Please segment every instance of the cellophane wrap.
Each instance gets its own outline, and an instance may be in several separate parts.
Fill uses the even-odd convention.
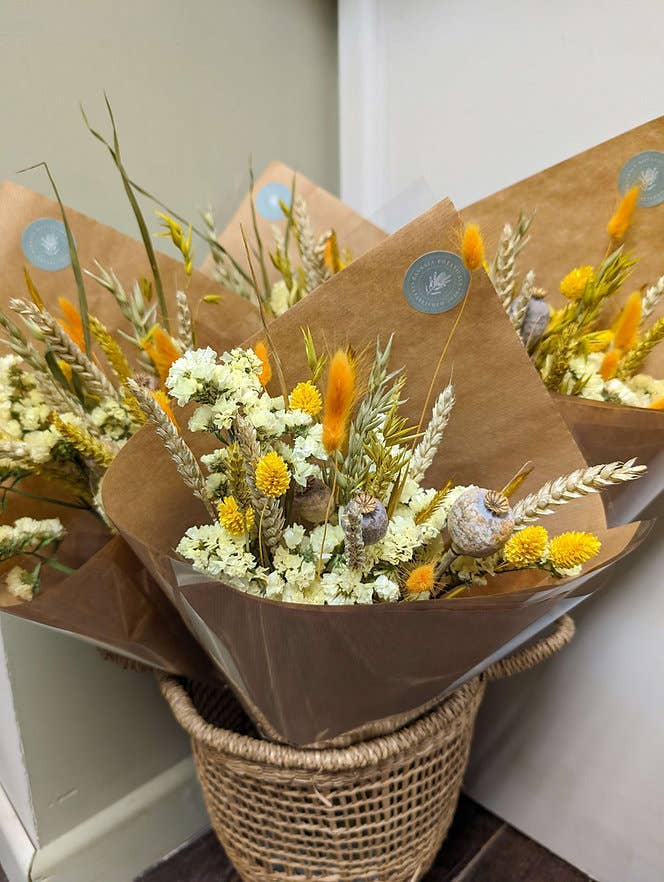
[[[272,738],[297,745],[320,746],[343,736],[350,738],[370,725],[411,717],[479,668],[513,639],[551,612],[566,595],[594,591],[604,569],[637,545],[642,531],[637,524],[608,530],[600,497],[590,495],[561,508],[546,524],[554,532],[569,529],[593,530],[602,538],[602,552],[582,577],[558,582],[535,570],[502,575],[452,600],[332,607],[288,604],[252,596],[195,572],[173,552],[187,527],[209,521],[203,506],[185,487],[157,436],[146,426],[121,451],[102,482],[106,512],[146,566],[201,647],[227,679],[257,724]],[[447,199],[370,251],[272,323],[269,334],[281,360],[289,389],[307,374],[301,328],[309,327],[314,338],[330,349],[349,344],[359,353],[394,335],[391,365],[403,368],[407,378],[405,415],[417,424],[443,344],[458,323],[433,391],[438,394],[453,373],[457,403],[427,483],[438,486],[447,480],[500,488],[529,459],[536,467],[519,491],[523,496],[550,480],[587,464],[525,352],[483,271],[474,274],[462,314],[460,306],[438,315],[424,315],[409,305],[402,291],[403,276],[414,259],[429,251],[452,248],[461,221]],[[213,438],[182,431],[197,456],[212,449]]]

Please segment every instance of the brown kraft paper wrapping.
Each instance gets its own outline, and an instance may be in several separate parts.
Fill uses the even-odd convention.
[[[281,603],[253,597],[194,572],[189,565],[177,560],[174,548],[188,526],[208,520],[202,506],[184,486],[157,436],[146,426],[121,451],[103,481],[105,510],[179,611],[190,630],[220,668],[255,719],[276,738],[299,745],[320,744],[385,718],[412,714],[441,695],[461,677],[550,610],[567,592],[593,590],[584,577],[556,583],[537,572],[500,576],[490,586],[458,600],[348,607],[315,607]],[[438,484],[447,479],[501,487],[527,458],[537,465],[522,495],[550,479],[586,464],[556,408],[540,381],[483,271],[473,276],[466,307],[434,391],[442,389],[453,367],[457,402],[430,482]],[[391,365],[405,367],[409,416],[417,421],[440,352],[461,307],[435,316],[420,314],[406,302],[401,288],[405,271],[415,258],[447,241],[460,220],[451,203],[446,200],[359,259],[271,325],[271,332],[290,386],[307,374],[300,329],[308,325],[319,345],[351,344],[360,352],[395,333]],[[638,524],[607,531],[600,498],[588,497],[560,509],[546,524],[555,530],[570,528],[596,530],[603,541],[603,550],[587,573],[599,572],[639,540]],[[184,433],[197,455],[209,448],[210,439]],[[140,477],[150,469],[160,480],[146,482]]]
[[[301,196],[305,200],[315,233],[319,235],[331,229],[336,232],[340,249],[348,248],[353,258],[360,256],[384,239],[386,234],[327,191],[281,162],[273,161],[255,182],[254,199],[264,186],[271,183],[280,183],[290,188],[296,173],[296,196]],[[219,241],[244,269],[248,269],[240,226],[244,228],[248,239],[252,244],[255,238],[250,198],[248,194],[231,220],[219,237]],[[267,219],[256,209],[256,224],[265,249],[270,251],[274,239],[272,230],[275,226],[285,229],[286,219],[276,221]],[[282,277],[266,253],[265,263],[270,283],[278,281]],[[214,276],[214,262],[210,256],[202,265],[201,270],[209,275]],[[293,237],[289,254],[298,266],[297,247]]]
[[[0,589],[0,606],[6,612],[58,629],[165,669],[206,679],[211,676],[209,664],[180,621],[173,617],[160,592],[125,543],[90,513],[12,496],[0,520],[5,524],[25,515],[36,518],[59,517],[69,533],[59,550],[58,559],[78,571],[67,577],[46,567],[43,573],[41,593],[32,601],[20,603],[4,589]],[[61,218],[58,203],[16,184],[5,182],[0,189],[0,307],[12,317],[9,299],[28,296],[22,271],[25,264],[46,305],[58,316],[57,297],[64,296],[77,304],[77,292],[71,266],[53,273],[30,265],[21,248],[21,236],[28,224],[41,217]],[[142,244],[71,209],[66,209],[83,268],[95,271],[94,259],[113,270],[128,289],[140,275],[149,276],[149,265]],[[199,344],[224,349],[239,343],[259,325],[258,312],[246,301],[196,271],[189,285],[190,303],[195,304],[204,294],[217,293],[222,297],[219,305],[205,305],[205,324],[199,323]],[[114,334],[120,327],[129,330],[113,297],[92,280],[85,281],[90,312],[98,317]],[[176,280],[184,281],[180,264],[168,256],[157,254],[171,316],[175,316],[174,299]],[[67,500],[63,491],[54,484],[33,479],[24,487],[32,492]]]
[[[619,198],[618,179],[623,166],[632,156],[648,150],[664,151],[664,116],[614,138],[468,206],[462,213],[466,221],[480,223],[493,250],[505,222],[515,223],[520,211],[535,213],[530,239],[519,259],[522,270],[535,269],[537,284],[545,287],[549,299],[559,306],[564,299],[558,290],[560,280],[575,266],[599,263],[606,252],[608,241],[606,226]],[[636,456],[649,466],[649,473],[637,487],[615,487],[606,495],[611,504],[611,522],[625,521],[645,512],[650,516],[663,513],[664,464],[664,417],[658,412],[571,397],[555,396],[564,416],[583,452],[592,463]],[[663,202],[651,207],[638,207],[625,239],[625,247],[633,252],[639,261],[624,290],[629,292],[656,281],[664,272],[664,206]],[[664,377],[664,346],[658,346],[644,364],[644,370],[659,378]],[[652,320],[664,316],[663,301],[653,315]]]

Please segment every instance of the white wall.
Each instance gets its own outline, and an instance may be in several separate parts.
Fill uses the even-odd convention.
[[[339,0],[341,197],[369,217],[421,178],[428,182],[432,201],[450,194],[458,208],[662,113],[664,6],[660,0],[635,0],[628,4],[598,0],[475,0],[474,4],[455,0]],[[473,797],[601,882],[660,882],[664,877],[662,733],[664,729],[661,682],[663,665],[662,528],[657,534],[601,595],[574,613],[579,625],[574,643],[543,669],[491,688],[479,720],[467,786]],[[413,208],[405,204],[391,226],[409,221]]]
[[[339,0],[341,170],[342,197],[368,217],[423,177],[437,200],[447,194],[460,207],[662,113],[664,11],[661,0],[635,0],[627,5],[611,0],[477,0],[471,3],[455,0]]]

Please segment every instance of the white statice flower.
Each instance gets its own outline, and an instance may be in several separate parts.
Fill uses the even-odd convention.
[[[28,517],[18,518],[13,524],[6,524],[0,525],[0,560],[7,560],[17,554],[35,551],[42,547],[63,540],[66,531],[58,518],[38,520]]]
[[[190,527],[176,548],[177,552],[192,563],[195,569],[245,590],[250,590],[253,580],[264,580],[265,571],[260,567],[254,555],[246,550],[242,537],[234,537],[219,523]]]
[[[328,523],[327,528],[322,524],[314,528],[309,535],[308,546],[313,559],[317,561],[321,556],[321,547],[322,549],[322,562],[327,563],[334,554],[343,550],[344,542],[344,535],[342,526]]]
[[[362,574],[349,568],[343,564],[339,564],[332,572],[323,573],[321,580],[325,602],[329,605],[364,604],[369,604],[373,602],[373,583],[363,583]]]
[[[421,544],[421,530],[415,523],[414,519],[406,507],[401,507],[394,515],[388,525],[387,533],[383,539],[368,549],[370,556],[375,560],[381,560],[394,565],[411,560],[416,550]]]
[[[132,422],[126,409],[116,399],[105,398],[90,412],[89,417],[93,425],[97,427],[103,435],[115,441],[125,440],[132,435],[136,427]]]
[[[317,578],[316,563],[282,546],[278,546],[274,551],[273,562],[275,571],[281,575],[288,587],[302,593],[306,591]]]
[[[36,573],[32,573],[19,566],[15,566],[5,574],[5,581],[8,592],[13,596],[23,601],[32,601],[37,584],[37,578]]]
[[[641,406],[642,400],[638,394],[629,387],[626,383],[619,379],[614,378],[607,381],[605,385],[606,397],[610,400],[628,406]]]
[[[301,545],[305,536],[305,528],[299,524],[295,523],[287,527],[284,533],[283,538],[286,545],[289,550],[295,550]]]
[[[486,576],[495,574],[495,569],[500,561],[500,551],[495,554],[481,559],[468,556],[462,555],[454,559],[450,566],[450,570],[455,573],[462,582],[477,584],[482,585],[486,585],[487,581]]]
[[[377,598],[383,601],[390,602],[395,602],[399,600],[401,596],[401,592],[398,584],[384,574],[378,576],[374,581],[372,585],[373,591]]]
[[[206,388],[210,384],[217,362],[216,352],[212,348],[208,347],[204,349],[190,350],[186,352],[172,364],[166,381],[166,385],[170,393],[181,407],[187,404]]]

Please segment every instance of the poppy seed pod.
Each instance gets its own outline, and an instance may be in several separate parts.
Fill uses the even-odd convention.
[[[388,526],[388,518],[386,510],[384,506],[379,500],[367,493],[360,493],[355,499],[356,504],[359,506],[362,517],[362,538],[365,546],[373,545],[383,539],[386,534]]]
[[[331,495],[330,489],[318,478],[309,477],[305,488],[296,488],[293,504],[295,520],[301,520],[313,525],[324,523]]]
[[[546,301],[535,293],[528,303],[527,310],[521,326],[521,337],[530,350],[539,340],[544,333],[550,321],[550,311],[549,306]]]
[[[460,554],[478,558],[482,558],[493,554],[503,546],[514,530],[514,518],[507,497],[496,491],[473,487],[467,490],[455,501],[448,514],[447,527],[454,550]]]

